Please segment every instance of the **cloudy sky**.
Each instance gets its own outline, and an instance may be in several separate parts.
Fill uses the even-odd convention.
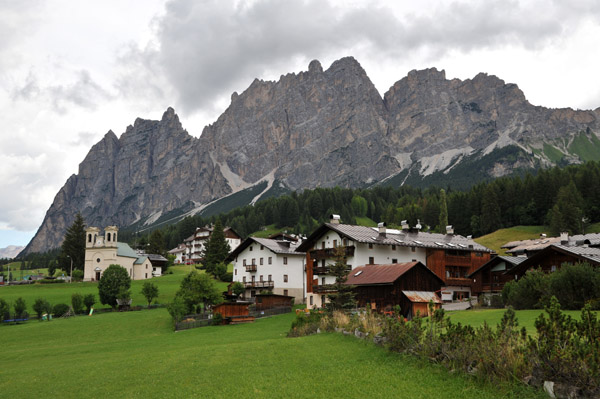
[[[88,1],[0,0],[0,185],[0,247],[27,244],[37,230],[54,197],[69,176],[76,173],[89,148],[111,128],[118,136],[137,118],[159,119],[168,106],[174,107],[187,131],[198,137],[206,124],[214,122],[227,106],[232,92],[245,90],[255,77],[275,81],[283,74],[305,70],[312,59],[319,59],[325,68],[342,56],[352,55],[361,63],[381,94],[411,70],[432,67],[445,70],[448,78],[468,79],[480,72],[496,75],[507,82],[517,83],[531,103],[548,107],[600,108],[600,2],[594,0],[544,1],[493,0],[477,1],[378,1],[290,0],[224,1],[172,0]]]

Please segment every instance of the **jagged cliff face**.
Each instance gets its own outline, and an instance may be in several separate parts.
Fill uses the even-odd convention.
[[[38,232],[23,253],[42,251],[58,246],[77,212],[81,212],[89,226],[150,224],[171,211],[180,214],[263,181],[280,183],[292,190],[322,186],[363,186],[390,179],[408,170],[420,176],[449,171],[464,159],[474,162],[476,158],[510,145],[523,149],[523,157],[495,162],[486,172],[489,177],[509,174],[513,168],[552,164],[561,153],[566,161],[577,162],[582,160],[575,152],[582,142],[597,146],[600,160],[600,142],[594,132],[600,131],[598,111],[574,111],[570,109],[548,109],[531,105],[517,86],[482,73],[470,80],[446,80],[444,72],[433,69],[412,72],[396,83],[382,98],[358,62],[351,57],[334,62],[325,72],[318,61],[311,62],[307,72],[282,76],[278,82],[255,81],[241,94],[234,93],[229,107],[214,124],[206,127],[199,139],[193,138],[182,127],[173,110],[169,108],[160,121],[137,120],[118,138],[111,130],[93,147],[80,166],[78,175],[72,175],[57,195]]]

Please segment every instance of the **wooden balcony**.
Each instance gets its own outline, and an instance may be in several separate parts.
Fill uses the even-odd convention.
[[[252,264],[250,265],[244,265],[246,272],[256,272],[257,270],[257,266],[256,264]]]
[[[247,288],[274,288],[274,282],[272,281],[256,281],[252,282],[247,282],[243,283],[246,289]]]
[[[450,277],[452,278],[445,278],[444,280],[446,285],[449,286],[468,286],[470,287],[473,283],[472,279],[468,278],[454,278]]]
[[[336,291],[335,286],[334,284],[314,285],[313,283],[313,292],[316,293],[327,293],[334,292]]]
[[[336,252],[339,248],[326,248],[324,249],[319,249],[310,251],[310,257],[315,260],[328,259],[336,257]],[[345,247],[338,247],[343,249],[346,257],[354,256],[354,252],[355,248],[354,246],[347,246]]]
[[[469,256],[467,256],[445,255],[445,264],[448,266],[465,266],[470,267],[472,262],[471,261],[471,257],[469,253]]]
[[[331,265],[327,266],[313,266],[313,275],[330,275],[332,274],[331,269]],[[352,269],[353,268],[349,265],[347,265],[347,270],[349,273]]]

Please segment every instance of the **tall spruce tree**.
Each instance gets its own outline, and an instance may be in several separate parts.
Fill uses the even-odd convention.
[[[67,272],[70,272],[71,260],[72,259],[73,270],[84,270],[85,254],[85,221],[79,212],[77,214],[73,223],[67,230],[61,248],[61,253],[59,256],[60,268]]]
[[[438,228],[440,233],[445,233],[445,228],[448,224],[448,211],[447,206],[446,193],[444,189],[440,189],[440,199],[439,204],[440,208],[439,219],[439,223]]]
[[[356,306],[355,294],[351,285],[346,285],[347,277],[349,272],[349,268],[346,262],[345,247],[336,247],[334,257],[335,263],[330,266],[331,273],[335,278],[336,280],[334,284],[335,292],[328,295],[329,302],[326,306],[329,311],[337,310],[350,309]]]
[[[160,229],[155,229],[151,234],[149,239],[148,248],[147,252],[151,254],[157,254],[165,256],[165,240],[163,234]]]
[[[223,227],[220,219],[217,219],[213,227],[212,233],[207,241],[203,251],[203,264],[205,267],[207,272],[214,275],[216,270],[216,266],[220,263],[222,263],[229,253],[231,249],[225,238]]]

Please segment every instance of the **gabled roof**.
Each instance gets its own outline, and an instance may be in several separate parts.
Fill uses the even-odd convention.
[[[561,237],[542,237],[528,240],[514,241],[504,244],[501,248],[508,248],[508,253],[521,253],[539,251],[551,245],[562,245],[570,247],[586,245],[593,246],[600,246],[600,233],[591,233],[589,234],[581,234],[570,236],[569,235],[565,245],[561,241]]]
[[[505,272],[505,274],[509,272],[514,272],[521,273],[532,267],[539,265],[538,262],[550,253],[555,251],[563,254],[570,255],[578,261],[591,263],[591,265],[600,266],[600,248],[589,247],[585,246],[550,245],[546,248],[538,252],[516,266],[512,269]]]
[[[484,246],[477,243],[471,239],[458,235],[454,235],[424,232],[412,230],[404,230],[386,229],[385,236],[379,234],[378,228],[354,225],[325,223],[312,233],[296,250],[305,252],[311,249],[320,238],[330,230],[337,232],[341,236],[353,241],[361,243],[371,243],[381,245],[390,245],[444,249],[451,249],[469,251],[492,252],[492,250]]]
[[[253,243],[256,243],[263,246],[272,252],[278,254],[297,256],[303,256],[303,253],[295,251],[301,242],[297,242],[284,240],[276,240],[265,238],[253,237],[249,237],[245,240],[230,253],[225,260],[226,263],[231,262],[237,256]]]
[[[139,256],[134,263],[134,265],[141,264],[143,264],[148,258],[149,257],[143,256]]]
[[[132,258],[138,258],[138,255],[128,244],[120,242],[117,242],[117,256],[127,257]]]
[[[467,274],[467,278],[471,278],[477,273],[481,270],[499,263],[499,262],[503,261],[511,265],[507,270],[509,270],[513,267],[521,263],[527,259],[527,258],[523,256],[519,257],[515,256],[496,256],[489,261],[484,264],[468,275]]]
[[[408,299],[410,301],[414,303],[427,303],[432,302],[441,304],[442,302],[440,298],[434,292],[424,291],[415,291],[403,290],[402,292]]]
[[[350,285],[391,285],[407,272],[415,267],[420,267],[422,268],[431,274],[432,278],[439,280],[440,284],[444,285],[444,281],[420,262],[408,262],[406,263],[402,263],[383,265],[367,265],[358,267],[352,270],[349,274],[345,284]]]

